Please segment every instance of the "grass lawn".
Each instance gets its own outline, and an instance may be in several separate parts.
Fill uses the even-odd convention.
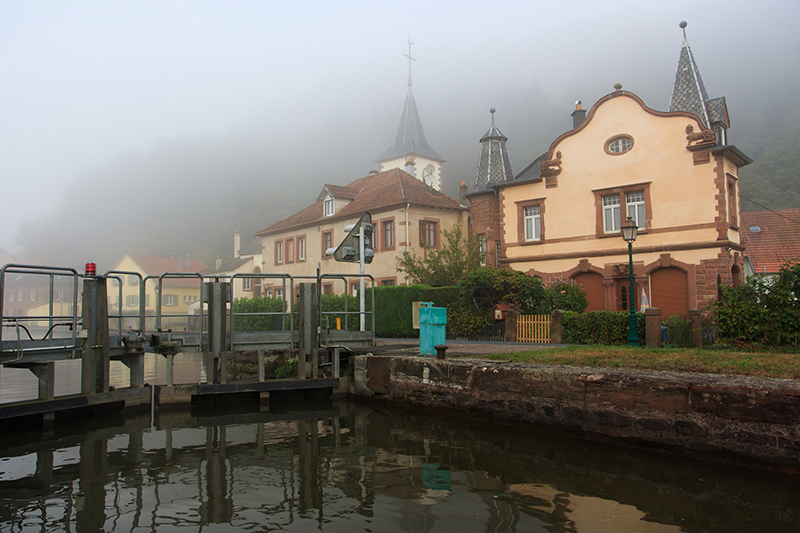
[[[501,353],[485,356],[491,359],[513,362],[638,369],[645,370],[692,372],[727,374],[762,377],[800,379],[800,353],[762,352],[752,352],[716,349],[654,348],[619,346],[573,346],[569,347],[510,353]]]

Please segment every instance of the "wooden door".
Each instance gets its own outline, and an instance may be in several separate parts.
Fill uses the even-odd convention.
[[[605,310],[605,299],[604,288],[601,275],[594,272],[582,272],[572,277],[572,281],[583,287],[587,294],[588,304],[586,311],[596,311]]]
[[[650,306],[661,309],[662,320],[672,315],[678,314],[686,317],[689,309],[688,294],[688,274],[684,271],[675,267],[658,268],[650,274],[651,299]]]

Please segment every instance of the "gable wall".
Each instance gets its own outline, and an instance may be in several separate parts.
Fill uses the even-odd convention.
[[[634,190],[644,190],[648,198],[646,230],[639,233],[633,246],[637,287],[648,291],[649,273],[665,259],[688,265],[692,285],[688,298],[690,307],[696,307],[715,298],[717,279],[730,280],[730,268],[742,259],[725,248],[729,243],[739,243],[738,231],[728,224],[726,181],[737,172],[735,165],[721,157],[711,155],[707,163],[695,164],[692,151],[687,150],[686,125],[692,124],[696,132],[701,128],[696,119],[683,115],[660,116],[645,109],[632,97],[618,96],[601,103],[581,128],[573,134],[563,136],[551,146],[548,160],[561,151],[561,172],[554,178],[525,184],[504,187],[500,192],[500,222],[504,244],[504,265],[539,276],[544,280],[568,279],[577,272],[592,270],[603,273],[607,289],[605,309],[617,309],[614,281],[627,275],[628,248],[620,233],[603,234],[601,196],[635,185]],[[520,203],[534,200],[541,203],[543,238],[540,242],[525,243],[520,224]],[[604,148],[609,139],[621,134],[629,135],[635,141],[630,151],[621,155],[609,155]],[[623,204],[621,220],[626,217]]]

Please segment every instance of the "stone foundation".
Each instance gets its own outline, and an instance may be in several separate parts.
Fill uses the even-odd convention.
[[[800,382],[793,380],[754,378],[715,375],[504,363],[473,359],[445,360],[418,357],[358,356],[350,361],[353,372],[351,394],[463,415],[487,418],[509,423],[549,427],[580,435],[681,452],[690,451],[717,460],[766,464],[785,471],[800,472]]]

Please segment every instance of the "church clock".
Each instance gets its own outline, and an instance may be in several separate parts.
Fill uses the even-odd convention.
[[[428,164],[423,170],[423,182],[429,186],[434,187],[436,183],[435,168],[433,164]]]

